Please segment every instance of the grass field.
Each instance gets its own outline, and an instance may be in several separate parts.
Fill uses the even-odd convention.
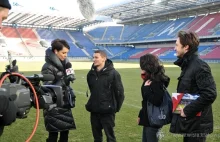
[[[124,86],[125,92],[125,100],[122,108],[120,112],[116,114],[116,124],[115,131],[118,142],[141,142],[142,127],[137,125],[137,116],[140,109],[141,104],[141,100],[140,87],[142,83],[140,76],[140,71],[137,67],[132,69],[118,69],[121,75]],[[87,70],[76,70],[76,75],[77,79],[72,86],[75,90],[76,96],[76,106],[73,110],[73,114],[76,122],[77,129],[70,132],[69,138],[69,142],[92,142],[93,140],[90,124],[89,117],[89,113],[85,109],[85,105],[88,99],[86,95],[87,86],[86,79]],[[18,118],[15,123],[8,127],[6,127],[5,131],[2,137],[0,137],[0,142],[24,142],[31,132],[35,121],[35,113],[36,111],[33,107],[27,119],[19,120]],[[214,133],[208,136],[207,142],[220,142],[220,110],[219,112],[220,104],[220,99],[218,96],[213,105],[214,123]],[[180,73],[180,68],[174,68],[166,67],[166,74],[171,78],[171,82],[169,88],[168,87],[169,92],[175,92],[177,84],[177,78]],[[39,125],[36,133],[31,141],[34,142],[44,142],[48,134],[44,127],[43,117],[41,111]],[[182,141],[182,136],[169,133],[169,125],[162,127],[162,132],[163,136],[160,142],[177,142]],[[220,64],[210,64],[215,81],[216,81],[218,94],[220,94],[219,86],[220,84],[220,75],[218,74],[220,69]],[[38,72],[29,72],[24,75],[31,75]]]

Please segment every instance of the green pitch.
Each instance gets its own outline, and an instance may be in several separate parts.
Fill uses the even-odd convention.
[[[137,125],[137,116],[139,112],[141,104],[141,100],[140,87],[142,83],[140,76],[140,72],[139,68],[134,68],[132,69],[118,69],[121,75],[124,86],[125,92],[125,100],[122,108],[120,112],[116,114],[116,124],[115,131],[118,142],[140,142],[142,133],[142,127]],[[72,109],[76,124],[77,128],[78,129],[70,131],[69,138],[69,142],[92,142],[93,140],[90,124],[89,112],[85,111],[85,105],[88,99],[86,95],[87,88],[86,77],[88,70],[76,70],[76,75],[77,79],[72,86],[74,88],[76,96],[76,106],[73,110]],[[0,137],[0,142],[24,142],[31,132],[34,125],[35,119],[35,113],[36,111],[33,107],[27,118],[22,120],[17,119],[15,124],[14,122],[11,126],[5,128],[5,131],[2,137]],[[208,136],[207,142],[220,142],[220,110],[219,112],[220,104],[220,99],[218,96],[217,98],[213,105],[214,123],[214,133]],[[45,141],[49,133],[45,130],[44,125],[43,116],[41,110],[39,125],[36,133],[31,141],[32,142],[45,142]],[[171,81],[168,89],[170,93],[175,92],[177,84],[177,78],[180,73],[180,68],[174,68],[166,67],[166,73],[171,79]],[[161,142],[177,142],[182,141],[182,136],[169,133],[169,125],[162,127],[162,137]],[[218,95],[220,94],[220,77],[219,72],[220,68],[220,64],[210,64],[217,86]],[[38,72],[26,72],[25,75],[31,75]]]

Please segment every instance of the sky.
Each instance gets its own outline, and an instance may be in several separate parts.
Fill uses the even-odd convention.
[[[47,14],[49,13],[53,15],[59,15],[63,16],[76,17],[83,18],[83,17],[79,9],[79,4],[78,6],[77,0],[9,0],[12,6],[12,10],[10,11],[24,11],[30,13],[40,13]],[[95,10],[101,10],[105,8],[129,2],[135,0],[92,0]],[[51,10],[50,7],[52,7],[56,10]]]
[[[78,5],[77,4],[77,0],[9,0],[12,6],[13,6],[14,3],[17,3],[24,8],[29,8],[29,9],[41,11],[42,10],[49,9],[47,8],[51,6],[53,7],[60,10],[61,11],[72,10],[74,11]],[[95,9],[98,10],[111,6],[117,5],[121,3],[127,3],[125,2],[135,1],[133,0],[92,0]],[[15,5],[14,7],[16,7]]]

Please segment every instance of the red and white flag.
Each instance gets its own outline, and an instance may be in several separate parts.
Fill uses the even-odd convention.
[[[186,106],[195,100],[199,97],[199,95],[184,93],[186,94],[182,93],[172,93],[173,110],[173,114],[174,113],[180,114],[180,111],[176,109],[184,109],[185,105]],[[200,112],[195,116],[201,116],[201,112]]]
[[[177,107],[179,104],[184,94],[185,93],[172,93],[172,97],[173,107],[173,113],[177,108]]]

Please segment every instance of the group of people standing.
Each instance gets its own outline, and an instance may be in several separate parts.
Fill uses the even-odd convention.
[[[173,63],[181,68],[181,73],[178,79],[177,89],[177,93],[182,93],[199,94],[199,98],[192,102],[183,109],[179,109],[180,114],[173,114],[170,126],[170,132],[172,133],[183,134],[184,142],[205,142],[207,135],[213,132],[213,123],[212,104],[216,98],[217,95],[215,82],[208,64],[199,58],[198,53],[199,40],[196,34],[192,32],[180,31],[177,38],[175,48],[178,59]],[[102,130],[104,130],[108,142],[116,142],[116,138],[114,133],[115,119],[116,112],[119,112],[124,100],[124,90],[120,75],[115,69],[111,60],[107,58],[107,56],[105,52],[101,50],[94,51],[92,68],[87,75],[87,83],[91,93],[88,101],[85,106],[86,110],[90,112],[90,120],[94,142],[102,142],[103,140]],[[160,106],[163,100],[164,91],[164,86],[167,88],[171,79],[165,74],[165,70],[158,57],[152,54],[147,54],[140,57],[141,78],[143,79],[143,83],[141,87],[142,99],[142,107],[138,116],[138,124],[143,126],[142,142],[159,142],[158,133],[162,127],[153,127],[149,124],[147,109],[147,102],[149,102],[156,106]],[[60,132],[60,142],[68,142],[68,133],[70,129],[75,129],[75,123],[71,112],[71,108],[55,108],[49,111],[47,110],[44,111],[46,129],[49,131],[49,136],[47,142],[56,142],[58,137],[58,132]],[[42,69],[42,73],[48,73],[56,76],[54,81],[49,83],[56,85],[65,75],[65,65],[69,62],[67,58],[67,54],[70,48],[68,44],[65,40],[56,39],[52,42],[51,47],[46,50],[46,62]],[[195,115],[199,112],[201,112],[201,116]]]
[[[181,72],[178,78],[177,93],[186,93],[194,95],[199,95],[199,97],[183,108],[179,108],[179,114],[173,113],[171,122],[170,127],[170,132],[177,134],[183,134],[183,142],[205,142],[207,135],[213,132],[213,121],[212,104],[215,100],[217,95],[215,82],[208,64],[199,58],[198,52],[199,40],[198,36],[194,32],[186,31],[179,31],[175,46],[176,56],[179,58],[173,63],[181,68]],[[165,71],[163,66],[159,62],[158,58],[152,54],[148,54],[140,57],[141,76],[143,79],[143,83],[141,88],[143,101],[142,102],[142,108],[140,111],[138,119],[138,123],[143,126],[142,142],[158,142],[158,133],[161,128],[155,127],[151,127],[149,123],[147,111],[147,103],[148,101],[157,106],[161,104],[163,100],[163,86],[168,87],[170,78],[164,74]],[[200,116],[196,115],[201,112]]]
[[[199,58],[198,52],[199,40],[197,35],[193,32],[179,31],[175,48],[178,59],[173,63],[181,68],[181,73],[178,78],[177,93],[199,94],[199,97],[184,108],[180,109],[179,108],[180,114],[173,114],[170,126],[170,132],[172,133],[183,134],[183,142],[205,142],[207,135],[213,132],[213,121],[212,104],[215,100],[217,95],[215,82],[208,64]],[[108,142],[116,142],[116,138],[114,133],[115,119],[116,112],[119,112],[124,100],[124,90],[120,75],[114,68],[112,61],[108,59],[106,53],[100,50],[94,51],[93,60],[93,65],[87,75],[87,82],[91,93],[88,101],[85,106],[86,110],[90,112],[90,119],[94,141],[95,142],[102,142],[103,140],[102,130],[104,129],[106,136]],[[66,103],[65,107],[50,107],[44,110],[44,117],[46,130],[50,133],[46,141],[49,142],[57,142],[58,138],[58,133],[60,133],[59,142],[68,142],[68,138],[69,130],[76,128],[71,109],[75,105],[67,105],[74,103],[74,92],[71,93],[70,84],[69,82],[65,80],[66,74],[67,64],[70,64],[67,57],[70,47],[66,41],[61,39],[57,39],[51,42],[51,47],[46,50],[45,63],[41,71],[44,74],[51,74],[55,76],[55,80],[44,82],[44,84],[58,85],[62,86],[63,92],[65,94],[63,99]],[[158,138],[157,134],[161,127],[152,127],[149,123],[147,109],[147,102],[149,102],[156,106],[160,106],[163,100],[164,86],[167,88],[171,79],[165,74],[165,70],[157,57],[151,54],[147,54],[140,57],[141,78],[143,79],[143,83],[141,87],[142,98],[142,107],[138,116],[138,124],[143,126],[142,142],[157,142]],[[11,123],[14,121],[15,116],[8,115],[11,111],[5,106],[10,106],[10,103],[8,99],[0,94],[0,135],[3,131],[2,127],[4,122]],[[0,0],[0,29],[3,20],[7,19],[11,6],[7,0]],[[200,116],[196,115],[201,112]],[[13,121],[8,122],[11,118]],[[69,93],[72,95],[65,95]]]
[[[112,61],[108,59],[106,54],[103,50],[98,50],[94,52],[93,59],[93,64],[90,70],[87,75],[87,81],[91,94],[87,104],[85,106],[87,111],[91,112],[90,118],[94,140],[96,142],[103,142],[102,129],[104,129],[108,142],[115,142],[116,140],[113,128],[114,128],[115,124],[115,113],[119,111],[121,107],[124,100],[124,90],[121,79],[120,75],[114,68]],[[50,85],[61,85],[64,93],[68,84],[63,83],[65,79],[66,74],[65,70],[67,69],[66,66],[69,62],[67,57],[67,53],[69,52],[70,48],[68,44],[65,40],[57,39],[51,42],[51,48],[46,49],[46,55],[45,60],[46,62],[43,66],[41,70],[42,74],[52,74],[56,78],[52,81],[44,82],[44,84]],[[49,142],[56,142],[58,138],[58,133],[60,132],[59,142],[67,142],[69,130],[76,128],[75,124],[71,110],[71,107],[65,107],[63,108],[57,107],[50,108],[50,110],[46,109],[44,111],[44,117],[46,130],[50,133],[46,141]],[[67,99],[64,94],[64,100],[68,100]]]

